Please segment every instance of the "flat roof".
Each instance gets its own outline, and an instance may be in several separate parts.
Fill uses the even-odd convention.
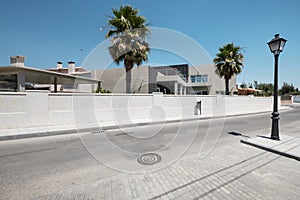
[[[36,83],[41,84],[54,84],[54,80],[56,77],[57,84],[74,84],[74,82],[80,84],[97,84],[100,80],[79,76],[74,75],[70,74],[65,74],[41,69],[33,68],[25,66],[24,67],[8,66],[2,66],[4,67],[0,67],[0,75],[3,74],[17,74],[22,71],[25,75],[25,81],[28,82]]]
[[[242,91],[255,92],[260,92],[263,90],[260,90],[252,88],[238,88],[238,90]]]

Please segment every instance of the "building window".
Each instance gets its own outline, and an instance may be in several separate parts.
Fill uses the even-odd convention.
[[[208,95],[208,91],[202,91],[202,95]]]
[[[208,82],[208,75],[194,75],[192,76],[191,77],[191,82],[194,83],[203,83]]]
[[[5,75],[0,75],[0,91],[17,91],[18,86],[17,85],[18,79],[17,74],[9,74]]]
[[[209,94],[208,91],[199,91],[195,94],[200,95],[208,95]]]

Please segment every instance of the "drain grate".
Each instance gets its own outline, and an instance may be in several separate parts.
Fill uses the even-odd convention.
[[[147,153],[140,155],[138,159],[137,160],[140,164],[145,165],[153,165],[160,162],[161,160],[161,156],[159,154],[155,153]]]
[[[102,130],[99,130],[95,131],[90,132],[93,134],[100,133],[104,133],[106,131]]]

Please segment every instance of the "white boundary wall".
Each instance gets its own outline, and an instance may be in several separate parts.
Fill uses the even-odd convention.
[[[156,94],[140,94],[134,95],[112,94],[54,94],[35,92],[28,92],[26,93],[0,93],[0,130],[22,128],[61,126],[71,126],[76,128],[80,128],[138,123],[183,119],[207,117],[243,114],[268,111],[272,111],[272,97],[236,96],[180,96]],[[202,101],[202,115],[195,115],[196,108],[195,107],[197,101]]]
[[[292,103],[300,103],[300,96],[292,96]]]

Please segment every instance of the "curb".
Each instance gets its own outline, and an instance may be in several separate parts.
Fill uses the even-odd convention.
[[[100,127],[92,127],[76,129],[70,129],[54,131],[50,131],[40,132],[30,133],[18,134],[12,135],[0,136],[0,141],[11,140],[22,139],[40,137],[53,136],[70,134],[86,132],[92,132],[110,130],[121,128],[135,127],[140,126],[154,125],[158,124],[162,124],[167,123],[165,124],[183,122],[202,120],[226,118],[242,116],[253,115],[259,114],[270,113],[270,111],[262,111],[260,112],[253,113],[233,114],[229,115],[208,117],[194,118],[178,119],[162,121],[150,122],[145,122],[129,124],[115,125]],[[284,109],[282,110],[286,110],[288,109]]]
[[[275,148],[265,146],[252,142],[242,139],[239,141],[244,144],[252,146],[266,151],[276,154],[286,157],[294,159],[298,161],[300,161],[300,156],[299,156],[292,154],[282,151],[274,149]],[[294,139],[292,139],[290,140],[289,140],[285,142],[278,145],[279,146],[288,142],[292,140]]]
[[[116,125],[100,127],[94,127],[75,129],[70,129],[54,131],[49,131],[32,133],[28,133],[12,135],[0,136],[0,141],[11,140],[22,139],[40,137],[52,136],[63,135],[79,133],[86,132],[95,132],[108,130],[112,130],[121,128],[125,128],[141,126],[154,125],[158,124],[171,123],[175,123],[188,121],[192,121],[209,119],[212,117],[205,117],[203,118],[193,118],[178,120],[159,121],[153,122],[148,122],[140,123],[128,124]]]

